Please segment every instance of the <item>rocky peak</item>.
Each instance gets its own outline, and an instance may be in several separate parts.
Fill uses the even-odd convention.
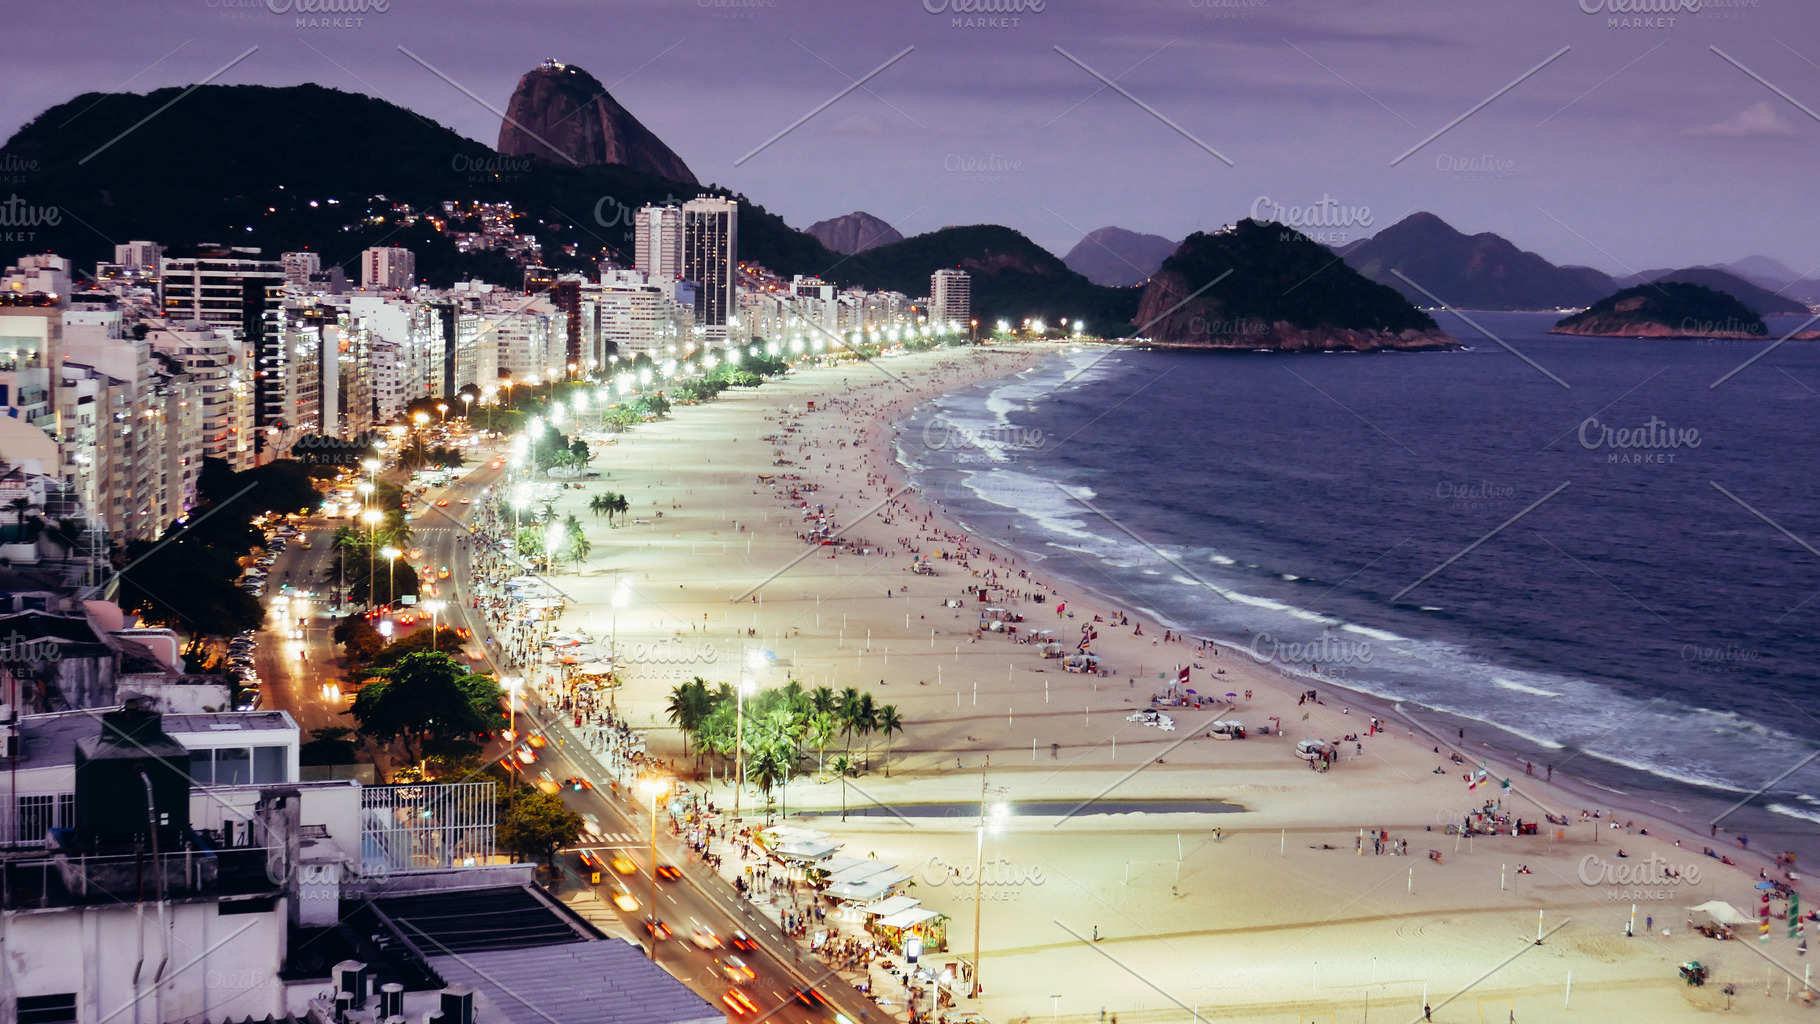
[[[616,164],[676,181],[697,185],[697,180],[682,159],[614,99],[597,79],[578,67],[548,60],[521,78],[509,102],[497,149],[507,155],[536,157],[557,164],[596,165]]]

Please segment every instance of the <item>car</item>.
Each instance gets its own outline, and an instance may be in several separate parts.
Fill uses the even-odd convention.
[[[533,733],[527,738],[526,742],[531,746],[537,748],[542,748],[547,745],[547,740],[541,734]]]
[[[422,549],[413,549],[408,552],[408,556],[411,560],[415,560],[421,558],[423,554]]]
[[[450,577],[451,573],[449,567],[446,565],[442,565],[437,572],[437,579],[446,579]]]
[[[437,507],[446,507],[451,503],[446,499],[441,499],[435,503]]]
[[[621,890],[613,894],[612,901],[622,912],[635,912],[639,907],[637,900],[628,892]],[[665,935],[659,937],[667,937],[669,930],[665,929]],[[662,927],[662,923],[658,922],[659,927]]]
[[[734,1013],[742,1016],[756,1013],[758,1008],[751,998],[738,988],[732,988],[721,997],[723,1003],[729,1007]]]
[[[644,928],[647,933],[652,935],[660,941],[669,938],[673,933],[669,927],[663,921],[648,916],[644,921]]]
[[[530,749],[521,748],[514,753],[519,761],[527,765],[535,762],[535,755]]]
[[[827,1006],[829,1001],[820,992],[812,988],[799,989],[794,993],[792,998],[801,1005],[813,1008],[818,1005]]]
[[[469,505],[473,502],[471,498],[464,497],[459,500],[459,504],[464,505]]]
[[[656,868],[657,877],[662,880],[667,881],[675,881],[680,880],[681,874],[678,868],[673,865],[667,864],[661,864]]]
[[[614,855],[610,862],[611,868],[622,875],[631,875],[636,873],[637,869],[636,864],[622,853]]]
[[[752,952],[757,950],[757,944],[747,934],[740,930],[734,930],[729,938],[728,943],[733,949],[744,952]]]
[[[690,941],[699,948],[704,949],[720,948],[722,943],[719,937],[710,929],[697,923],[690,936]]]
[[[715,967],[724,976],[735,984],[741,984],[754,978],[755,974],[753,969],[737,956],[729,956],[716,960]]]
[[[560,792],[560,788],[553,780],[545,779],[539,779],[536,784],[538,789],[542,792],[548,795],[555,795]]]

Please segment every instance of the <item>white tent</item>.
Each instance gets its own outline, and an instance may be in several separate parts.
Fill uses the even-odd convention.
[[[921,901],[915,898],[903,895],[895,895],[860,908],[864,914],[884,917],[888,917],[921,905]]]
[[[892,870],[896,865],[878,861],[868,860],[854,867],[832,874],[829,879],[830,883],[836,885],[861,881],[869,877]]]
[[[835,852],[842,845],[829,839],[799,841],[793,840],[772,847],[770,852],[779,857],[795,860],[809,862],[817,861]]]
[[[844,901],[863,901],[868,902],[878,899],[902,883],[911,879],[910,874],[891,870],[875,874],[857,882],[834,885],[825,890],[825,895]]]
[[[1699,905],[1686,908],[1689,927],[1734,927],[1753,923],[1754,919],[1742,913],[1728,903],[1720,900],[1714,900]]]
[[[895,928],[905,928],[914,926],[941,916],[938,912],[920,906],[901,911],[894,915],[882,919],[877,923],[881,926]]]

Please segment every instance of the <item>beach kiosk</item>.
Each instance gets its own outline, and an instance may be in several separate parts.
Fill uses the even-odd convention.
[[[1742,926],[1756,924],[1755,919],[1744,914],[1725,901],[1713,900],[1699,905],[1685,908],[1687,927],[1713,938],[1730,939],[1735,937],[1733,929]]]

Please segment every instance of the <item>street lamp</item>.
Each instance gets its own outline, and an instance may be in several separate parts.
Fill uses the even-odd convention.
[[[388,605],[396,602],[395,587],[395,560],[402,552],[395,547],[389,545],[380,550],[380,554],[388,558]]]
[[[441,417],[441,425],[446,427],[446,414],[449,407],[446,402],[441,402],[436,405]]]
[[[638,788],[650,801],[651,823],[650,827],[651,881],[649,924],[648,930],[651,936],[651,960],[656,963],[659,938],[656,927],[658,922],[657,911],[658,866],[657,843],[657,801],[668,791],[668,784],[660,778],[646,777],[639,781]]]
[[[376,542],[376,526],[384,518],[382,513],[376,508],[368,507],[362,515],[362,519],[369,525],[369,572],[368,576],[369,588],[369,607],[374,607],[372,579],[374,572],[374,549]]]
[[[740,797],[745,781],[745,764],[743,742],[743,702],[746,695],[756,691],[756,683],[750,679],[742,679],[737,689],[736,708],[736,741],[737,775],[735,790],[735,821],[741,820],[740,807]]]
[[[431,653],[438,651],[438,631],[437,618],[440,612],[447,606],[443,600],[432,600],[424,603],[423,607],[432,613]]]
[[[996,837],[1002,831],[1004,820],[1008,814],[1008,807],[1002,800],[1008,790],[1001,786],[995,792],[988,789],[985,777],[982,772],[982,791],[979,823],[977,827],[974,941],[972,977],[968,998],[977,998],[981,991],[980,935],[981,919],[980,890],[983,871],[983,844],[988,827]],[[987,803],[989,792],[1000,797],[988,813]]]
[[[515,715],[519,689],[523,681],[521,677],[514,676],[505,678],[504,683],[508,691],[509,717],[509,731],[515,734]]]
[[[463,415],[464,419],[469,420],[468,429],[471,429],[471,405],[475,397],[472,393],[464,392],[460,396],[464,406]]]

